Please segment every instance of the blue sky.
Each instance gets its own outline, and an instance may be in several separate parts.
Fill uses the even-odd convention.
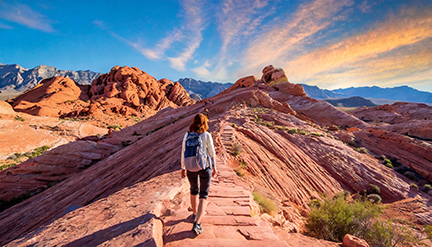
[[[311,0],[307,1],[227,0],[214,1],[196,0],[171,1],[167,0],[122,0],[66,0],[24,1],[0,0],[0,63],[11,64],[15,63],[29,69],[42,64],[65,70],[89,70],[106,73],[115,65],[137,67],[158,79],[167,78],[175,81],[183,76],[208,81],[233,82],[242,77],[252,75],[260,77],[262,68],[270,64],[284,69],[290,81],[294,83],[304,83],[330,89],[344,88],[354,86],[373,86],[390,87],[406,85],[425,91],[432,91],[432,0],[405,1],[397,0]]]

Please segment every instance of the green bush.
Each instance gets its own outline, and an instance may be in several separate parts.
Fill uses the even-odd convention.
[[[298,132],[298,130],[296,129],[289,129],[288,132],[290,134],[297,134]]]
[[[382,199],[380,196],[381,195],[375,194],[370,194],[368,195],[367,196],[367,200],[372,202],[373,203],[377,204],[381,203]]]
[[[237,126],[234,122],[232,125],[233,128],[237,128]]]
[[[416,184],[412,183],[410,183],[410,188],[415,191],[418,191],[418,186]]]
[[[369,154],[368,150],[364,147],[360,147],[358,151],[361,153]]]
[[[393,168],[392,161],[391,163],[390,159],[384,158],[384,165],[390,168]]]
[[[12,167],[18,164],[14,163],[10,163],[12,164],[1,165],[0,167],[0,171],[4,170],[10,167]]]
[[[425,234],[426,232],[427,238],[432,240],[432,226],[430,225],[426,225],[425,224],[424,229]]]
[[[20,121],[25,121],[25,119],[20,116],[16,115],[18,116],[15,116],[15,120]]]
[[[306,131],[303,130],[299,132],[299,134],[304,135],[308,134],[306,132]]]
[[[238,143],[234,143],[232,146],[232,155],[236,156],[236,157],[240,155],[243,151],[242,146]]]
[[[371,224],[372,220],[381,213],[381,206],[372,203],[368,201],[355,201],[352,203],[347,203],[342,193],[340,193],[331,199],[325,198],[322,202],[318,203],[315,202],[310,204],[311,211],[306,222],[306,227],[313,236],[328,240],[341,242],[346,234],[350,234],[358,236],[363,236],[365,233],[365,227]]]
[[[432,186],[429,184],[427,184],[423,186],[422,190],[427,193],[428,191],[432,189]]]
[[[312,132],[311,135],[318,136],[319,137],[324,136],[322,134],[318,133],[316,133]]]
[[[114,129],[114,130],[118,129],[122,129],[122,125],[120,124],[116,125],[108,125],[107,128],[110,129]]]
[[[380,195],[380,189],[377,185],[373,184],[368,185],[371,187],[369,189],[368,187],[366,194],[376,194]]]
[[[415,181],[417,180],[415,175],[414,173],[410,171],[407,171],[403,173],[404,176],[414,181]]]
[[[364,239],[371,245],[369,246],[380,247],[407,246],[412,246],[419,241],[415,238],[413,233],[406,227],[398,226],[389,220],[384,222],[377,221],[369,228],[364,237]]]
[[[257,201],[260,206],[260,210],[272,216],[274,216],[277,214],[278,210],[278,208],[274,201],[258,192],[253,192],[254,200]]]
[[[235,173],[239,176],[241,177],[245,176],[245,172],[241,167],[237,167],[239,168],[234,169]]]

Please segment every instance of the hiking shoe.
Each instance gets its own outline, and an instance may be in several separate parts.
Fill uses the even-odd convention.
[[[200,222],[199,224],[195,222],[194,222],[192,230],[197,235],[201,234],[203,231],[202,225]]]

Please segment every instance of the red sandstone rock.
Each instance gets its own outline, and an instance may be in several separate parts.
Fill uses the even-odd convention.
[[[307,95],[304,90],[302,86],[299,84],[295,84],[288,82],[284,82],[286,83],[281,83],[274,86],[278,90],[283,92],[289,94],[296,96],[305,96]]]
[[[369,245],[365,240],[361,239],[349,234],[346,234],[343,240],[343,242],[344,246],[349,247],[369,247]]]
[[[58,77],[43,80],[38,86],[26,92],[15,99],[13,105],[15,110],[28,113],[34,115],[58,117],[91,117],[90,121],[101,126],[114,124],[112,119],[125,126],[131,125],[135,121],[129,121],[124,118],[134,116],[142,119],[154,115],[157,111],[166,107],[171,107],[186,106],[194,103],[195,101],[191,99],[184,88],[179,84],[174,84],[165,78],[159,81],[137,68],[123,67],[117,66],[111,69],[110,73],[104,74],[99,77],[92,82],[91,86],[78,86],[73,80],[66,78]]]
[[[279,84],[288,82],[288,79],[285,73],[282,68],[276,69],[271,65],[269,65],[264,68],[262,72],[263,74],[261,78],[261,81],[271,86]]]

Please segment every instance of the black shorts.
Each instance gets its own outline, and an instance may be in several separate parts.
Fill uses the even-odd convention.
[[[207,199],[209,191],[210,183],[212,174],[212,170],[209,166],[207,169],[196,172],[193,172],[187,171],[187,175],[190,185],[190,193],[193,195],[198,195],[199,193],[199,198],[202,199]],[[198,185],[198,176],[199,178],[199,188]]]

